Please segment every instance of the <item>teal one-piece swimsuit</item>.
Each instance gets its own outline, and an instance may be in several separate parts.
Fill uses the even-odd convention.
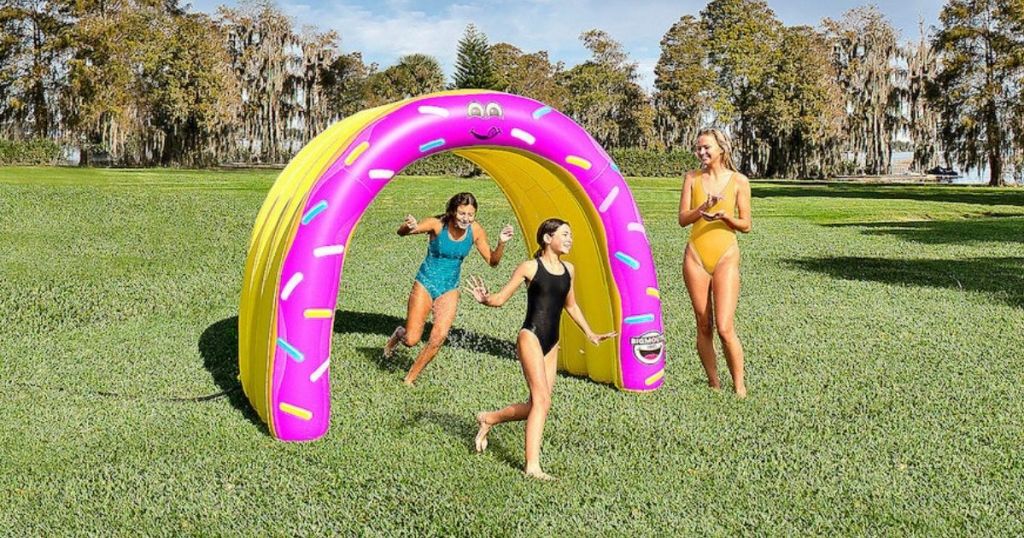
[[[458,288],[460,280],[462,262],[469,252],[473,244],[472,234],[473,228],[471,224],[462,239],[458,241],[451,239],[447,225],[444,225],[439,233],[428,242],[427,255],[419,268],[415,279],[423,285],[430,295],[432,300],[451,290]]]

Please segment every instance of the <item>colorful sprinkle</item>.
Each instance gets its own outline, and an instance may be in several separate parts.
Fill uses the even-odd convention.
[[[368,149],[370,145],[368,141],[364,141],[356,146],[346,157],[344,161],[346,166],[350,166],[360,155]]]
[[[346,247],[342,244],[332,245],[323,246],[315,248],[313,252],[314,256],[318,258],[323,257],[334,255],[339,255],[343,253]]]
[[[599,206],[599,213],[605,213],[614,202],[620,192],[618,186],[614,186],[610,192]]]
[[[539,119],[553,111],[553,109],[549,106],[544,106],[537,109],[532,113],[532,117],[536,120],[540,120]]]
[[[616,163],[612,162],[611,165],[611,169],[617,172],[621,172],[620,168],[619,167]]]
[[[308,319],[317,319],[328,318],[332,317],[333,313],[332,309],[305,309],[304,312],[304,317]]]
[[[277,339],[277,344],[288,354],[297,362],[304,362],[304,357],[303,353],[287,342],[280,338]]]
[[[315,382],[327,372],[330,363],[330,359],[326,359],[309,377],[311,382]]]
[[[653,384],[662,379],[664,375],[664,369],[662,369],[645,380],[645,384],[649,386]]]
[[[327,200],[321,200],[304,215],[301,220],[302,225],[307,225],[317,216],[322,212],[327,209],[328,205]]]
[[[383,180],[387,180],[392,178],[395,174],[394,170],[382,169],[372,169],[367,173],[371,179]]]
[[[529,133],[517,128],[513,128],[510,133],[512,137],[516,138],[523,141],[529,145],[533,145],[537,139],[533,135]]]
[[[622,321],[627,324],[639,324],[654,321],[655,318],[653,314],[645,314],[641,315],[627,317]]]
[[[428,142],[419,146],[419,152],[426,152],[431,150],[442,146],[446,144],[446,141],[442,138],[441,138]]]
[[[279,402],[279,409],[283,412],[294,416],[300,419],[307,421],[311,419],[313,415],[311,411],[306,409],[283,402]]]
[[[636,232],[645,233],[645,227],[641,223],[637,222],[632,222],[627,225],[627,230],[629,231]]]
[[[419,106],[417,110],[421,114],[433,115],[442,117],[447,118],[450,114],[448,109],[436,106],[429,106],[425,105],[423,106]]]
[[[293,291],[297,286],[303,279],[303,274],[300,272],[294,274],[289,280],[282,291],[281,296],[281,300],[287,300],[290,296]]]
[[[657,298],[660,300],[660,291],[657,289],[652,287],[648,287],[646,290],[647,295]]]
[[[574,155],[571,155],[566,157],[565,161],[570,164],[577,166],[585,170],[589,170],[592,165],[590,161]]]
[[[620,251],[617,251],[614,255],[618,260],[624,263],[634,270],[640,269],[640,265],[639,261]]]

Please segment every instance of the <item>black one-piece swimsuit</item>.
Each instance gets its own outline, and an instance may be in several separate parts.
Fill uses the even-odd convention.
[[[564,263],[562,263],[564,273],[560,275],[554,275],[546,270],[542,261],[537,257],[537,272],[528,286],[527,293],[527,312],[522,328],[533,332],[540,342],[543,354],[546,355],[558,343],[560,318],[571,284],[571,277]]]

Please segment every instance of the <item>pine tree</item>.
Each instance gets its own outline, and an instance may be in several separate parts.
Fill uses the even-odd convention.
[[[454,83],[454,88],[493,89],[497,89],[498,83],[496,77],[492,58],[490,53],[486,35],[479,31],[473,24],[469,24],[458,44],[458,50],[455,68]]]

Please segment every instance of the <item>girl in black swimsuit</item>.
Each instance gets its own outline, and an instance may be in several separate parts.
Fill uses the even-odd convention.
[[[470,277],[467,289],[479,303],[498,308],[517,290],[524,280],[528,282],[527,313],[523,326],[517,337],[516,348],[530,392],[527,402],[514,404],[493,412],[482,412],[477,414],[479,429],[475,442],[477,451],[481,452],[487,447],[487,433],[492,426],[504,422],[526,420],[526,458],[525,473],[531,477],[547,480],[553,479],[541,470],[539,459],[542,433],[550,406],[557,364],[560,317],[563,308],[593,344],[597,344],[606,339],[614,337],[616,333],[595,334],[589,327],[575,299],[573,288],[574,265],[560,261],[560,256],[568,253],[572,243],[571,231],[567,223],[559,219],[548,219],[542,223],[537,232],[537,241],[541,247],[533,259],[522,263],[515,270],[509,282],[497,293],[489,294],[480,277]]]

